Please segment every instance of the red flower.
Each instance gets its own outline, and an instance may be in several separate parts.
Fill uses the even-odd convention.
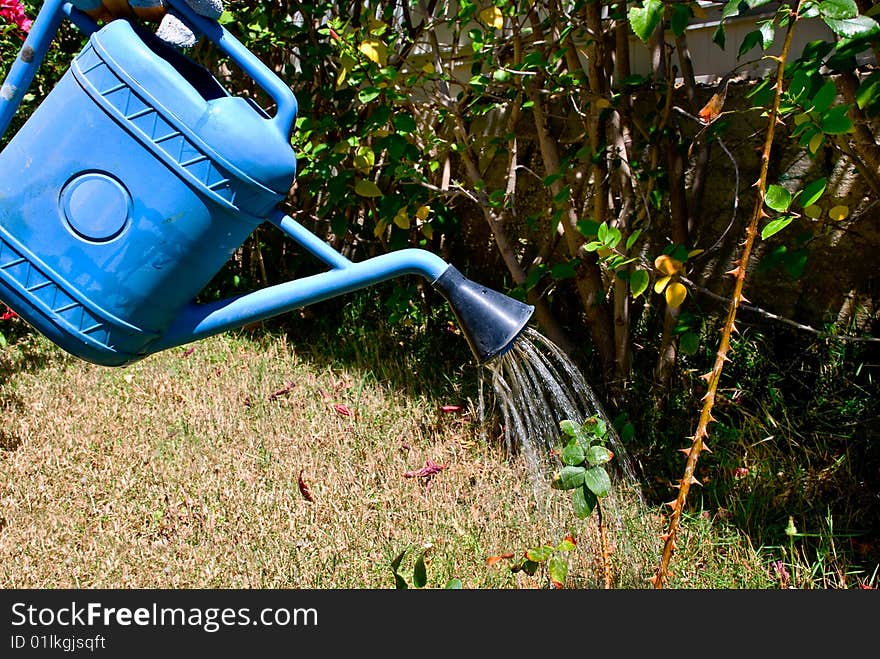
[[[7,307],[6,306],[6,311],[0,317],[0,321],[7,321],[17,317],[16,313]],[[4,0],[0,0],[1,3]]]
[[[32,21],[25,12],[20,0],[0,0],[0,16],[8,22],[14,24],[21,32],[22,37],[30,31],[32,25]]]

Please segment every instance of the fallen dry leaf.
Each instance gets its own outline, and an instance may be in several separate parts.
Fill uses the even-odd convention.
[[[268,399],[271,401],[277,400],[280,396],[285,395],[291,391],[295,386],[294,382],[290,381],[283,387],[277,390],[270,395]]]
[[[404,473],[404,478],[424,478],[428,484],[435,475],[446,469],[447,465],[439,465],[429,458],[424,467],[418,470],[409,471]]]
[[[298,486],[303,498],[309,502],[314,502],[314,499],[303,477],[303,471],[301,470],[298,476]]]
[[[341,404],[335,404],[334,408],[337,413],[343,416],[350,417],[354,417],[354,412],[349,408],[345,405]]]
[[[490,566],[494,565],[504,559],[509,559],[514,557],[514,553],[505,553],[500,555],[495,556],[491,556],[487,558],[487,565]]]

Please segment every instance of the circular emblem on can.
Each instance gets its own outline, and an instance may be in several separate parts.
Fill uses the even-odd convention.
[[[128,224],[132,208],[132,202],[130,194],[122,183],[108,174],[99,172],[89,172],[77,175],[66,184],[61,193],[61,208],[65,218],[74,233],[86,240],[94,242],[107,242],[118,236]]]

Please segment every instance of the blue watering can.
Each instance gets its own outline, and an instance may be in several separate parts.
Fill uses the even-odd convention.
[[[248,99],[233,96],[205,69],[134,23],[119,18],[101,27],[66,1],[46,0],[0,91],[0,135],[4,134],[64,18],[71,21],[90,38],[69,69],[0,154],[0,300],[67,352],[98,365],[121,366],[155,353],[403,275],[425,276],[450,304],[476,359],[482,363],[506,351],[528,322],[535,308],[466,279],[458,270],[427,250],[402,249],[354,264],[279,209],[296,175],[296,159],[289,142],[298,106],[291,89],[218,23],[194,14],[182,0],[169,2],[263,89],[277,106],[273,117]],[[197,296],[254,230],[267,220],[328,266],[324,272],[211,303],[196,303]]]

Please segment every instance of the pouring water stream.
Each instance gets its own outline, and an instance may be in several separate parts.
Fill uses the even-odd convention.
[[[616,545],[626,542],[621,497],[624,492],[635,495],[636,505],[643,503],[632,464],[627,452],[595,394],[576,364],[557,346],[535,329],[526,327],[507,352],[483,365],[480,371],[479,414],[484,428],[487,412],[484,392],[485,384],[491,386],[503,426],[505,444],[508,452],[521,454],[530,477],[535,501],[541,514],[546,518],[552,534],[561,536],[565,530],[550,512],[551,497],[560,495],[550,488],[551,475],[562,464],[553,456],[552,449],[557,447],[561,437],[560,422],[567,419],[579,424],[594,416],[604,420],[608,428],[607,440],[615,458],[608,464],[613,486],[610,496],[601,502],[605,514],[603,524],[613,537]]]

